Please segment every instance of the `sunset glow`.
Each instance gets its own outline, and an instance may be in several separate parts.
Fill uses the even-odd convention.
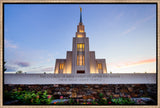
[[[83,10],[83,15],[82,17],[85,28],[86,35],[89,39],[89,51],[95,51],[96,53],[95,57],[98,58],[106,59],[107,69],[107,73],[135,73],[133,72],[142,73],[146,72],[151,73],[156,73],[156,4],[49,4],[51,5],[43,4],[5,4],[4,7],[4,59],[6,62],[7,73],[14,73],[20,70],[24,72],[31,73],[53,73],[56,59],[61,58],[66,58],[66,52],[72,50],[73,37],[75,37],[80,16],[79,13],[79,6],[81,6]],[[69,67],[67,73],[71,73],[71,67]],[[85,32],[82,25],[82,32]],[[95,67],[91,67],[91,70]],[[96,73],[95,71],[90,73]],[[83,57],[79,58],[82,59]]]
[[[151,58],[153,59],[142,60],[134,62],[130,62],[118,64],[117,65],[116,67],[119,68],[127,67],[139,65],[144,64],[153,63],[151,62],[156,62],[156,58]]]

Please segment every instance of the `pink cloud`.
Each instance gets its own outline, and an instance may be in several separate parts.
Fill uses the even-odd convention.
[[[149,59],[138,61],[131,64],[142,64],[151,63],[156,61],[156,58],[151,58],[153,59]]]
[[[152,59],[147,59],[134,62],[129,62],[125,63],[122,65],[117,66],[117,67],[122,68],[123,67],[132,66],[144,64],[155,62],[156,62],[156,58],[150,58]]]
[[[108,64],[108,65],[118,67],[116,68],[121,68],[125,67],[138,65],[150,63],[156,62],[156,58],[151,58],[149,59],[148,59],[136,61],[132,62],[134,61],[127,62],[117,63],[118,64],[112,63]]]

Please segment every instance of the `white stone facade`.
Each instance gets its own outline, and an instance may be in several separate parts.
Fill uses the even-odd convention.
[[[72,51],[67,51],[67,55],[66,59],[56,59],[56,61],[54,73],[57,74],[106,74],[107,72],[106,62],[105,59],[96,59],[95,56],[95,52],[93,51],[89,51],[89,39],[90,38],[86,37],[85,28],[82,22],[82,14],[80,11],[80,21],[78,26],[77,27],[76,37],[73,38],[73,42]]]
[[[4,74],[4,84],[40,84],[156,84],[156,73],[151,74],[147,73],[143,73],[127,74],[122,74],[124,73],[118,74],[92,74],[88,75],[84,74],[48,74],[6,74],[8,73]]]

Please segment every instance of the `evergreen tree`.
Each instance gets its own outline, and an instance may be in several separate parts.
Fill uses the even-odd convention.
[[[7,69],[5,65],[6,63],[4,60],[4,64],[3,71],[5,72]]]

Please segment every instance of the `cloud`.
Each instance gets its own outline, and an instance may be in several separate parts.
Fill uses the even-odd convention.
[[[32,69],[38,69],[43,67],[45,66],[40,66],[31,68]]]
[[[29,67],[31,65],[27,62],[15,62],[15,64],[21,67]]]
[[[47,62],[48,62],[52,61],[50,57],[48,60],[47,58]]]
[[[17,45],[16,45],[11,42],[7,40],[5,40],[4,43],[5,47],[8,48],[17,48]]]
[[[150,15],[152,16],[149,16],[143,19],[136,22],[135,25],[138,25],[144,23],[148,21],[154,17],[154,15]]]
[[[25,71],[33,73],[36,72],[42,73],[40,72],[46,72],[53,71],[53,66],[47,67],[41,66],[37,66],[39,67],[34,67],[27,70]]]
[[[6,65],[7,70],[5,71],[10,72],[18,70],[17,69],[17,67],[10,66]]]
[[[131,32],[137,28],[137,26],[148,21],[154,17],[154,15],[150,15],[152,16],[149,16],[136,22],[135,24],[123,32],[122,35],[125,35]]]
[[[133,25],[132,27],[123,32],[123,35],[125,35],[132,31],[136,29],[135,25],[134,27]]]
[[[50,67],[42,69],[42,71],[53,71],[53,67]]]
[[[156,58],[150,58],[152,59],[147,59],[133,62],[122,63],[117,65],[116,67],[118,68],[122,68],[132,66],[144,64],[156,62]]]
[[[124,13],[122,12],[118,14],[115,18],[117,20],[119,20],[123,15],[124,17]]]

